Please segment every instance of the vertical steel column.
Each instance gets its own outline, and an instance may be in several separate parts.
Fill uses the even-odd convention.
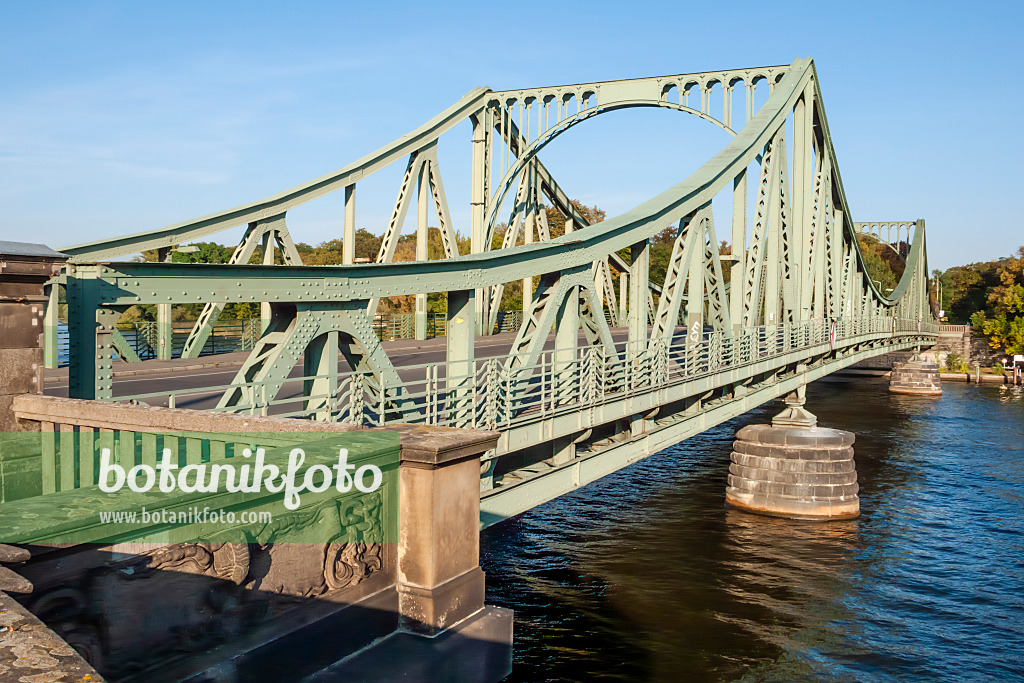
[[[65,290],[64,286],[55,283],[45,286],[48,297],[44,317],[44,368],[57,368],[59,364],[59,304],[61,296]]]
[[[856,291],[860,286],[857,282],[856,253],[856,244],[852,240],[846,253],[845,274],[843,288],[844,310],[844,315],[848,315],[852,317],[862,315],[860,302],[855,300],[855,295]]]
[[[809,81],[802,96],[795,104],[793,118],[793,142],[792,222],[790,250],[792,267],[789,272],[791,287],[791,299],[788,303],[796,312],[795,319],[802,321],[807,320],[810,314],[809,307],[804,306],[803,288],[811,285],[802,281],[806,269],[808,242],[810,238],[810,226],[815,180],[811,157],[813,145],[811,137],[813,133],[812,108],[813,84]]]
[[[629,304],[627,316],[628,325],[627,364],[632,374],[632,378],[627,378],[627,387],[645,375],[642,366],[647,345],[648,317],[648,301],[650,258],[649,240],[646,239],[631,245],[631,261],[629,271]],[[632,415],[630,419],[630,430],[633,435],[643,434],[645,430],[643,415]]]
[[[648,318],[647,314],[648,300],[650,260],[649,240],[646,239],[631,245],[631,261],[629,271],[629,304],[627,317],[629,334],[629,352],[633,354],[637,353],[646,346],[647,338]]]
[[[580,386],[576,379],[576,360],[580,322],[579,310],[580,306],[580,287],[576,285],[568,288],[568,292],[559,305],[555,326],[555,348],[553,354],[553,385],[556,405],[565,405],[574,401],[574,391]]]
[[[796,101],[793,111],[793,152],[792,169],[793,179],[791,196],[792,200],[792,222],[795,228],[794,235],[799,243],[802,235],[806,205],[807,189],[809,144],[810,127],[807,120],[807,114],[810,110],[806,101],[808,95],[806,89],[801,97]],[[794,252],[796,263],[802,263],[798,252]]]
[[[686,323],[688,344],[692,345],[700,343],[703,337],[703,327],[705,300],[705,288],[707,265],[704,258],[705,242],[706,238],[703,226],[699,224],[695,226],[697,230],[691,251],[684,257],[689,259],[689,265],[687,271]]]
[[[475,290],[448,291],[447,321],[447,365],[446,369],[447,385],[447,425],[454,427],[472,427],[475,371]]]
[[[489,110],[485,108],[471,116],[473,129],[472,140],[471,222],[471,254],[482,253],[487,250],[486,239],[486,222],[487,179],[489,175],[489,151],[491,143],[490,131],[491,125]],[[490,334],[487,324],[490,314],[489,309],[489,288],[475,290],[475,307],[476,331],[478,335]]]
[[[270,230],[263,235],[262,242],[262,247],[263,251],[262,260],[263,265],[274,265],[274,241]],[[266,330],[270,323],[272,316],[271,304],[265,301],[261,303],[261,331]]]
[[[533,187],[533,177],[529,167],[523,171],[526,177],[527,188],[524,197],[523,225],[524,229],[524,245],[534,243],[534,228],[536,219],[533,209],[534,192]],[[523,293],[522,298],[522,312],[525,319],[530,309],[533,297],[533,276],[528,276],[522,280]]]
[[[782,230],[780,201],[781,190],[779,182],[775,182],[770,192],[769,204],[770,220],[767,232],[767,245],[764,278],[764,325],[770,330],[774,330],[780,321],[781,304],[780,297],[782,262],[781,235]],[[770,336],[773,341],[775,336]]]
[[[355,217],[356,185],[354,183],[345,187],[344,202],[344,216],[342,250],[342,265],[349,265],[353,263],[355,256]]]
[[[619,283],[619,318],[616,325],[622,326],[626,324],[628,311],[628,282],[629,278],[627,272],[620,272]]]
[[[97,277],[101,265],[68,265],[67,294],[69,325],[69,397],[82,399],[99,400],[109,399],[112,395],[113,363],[114,356],[113,335],[121,311],[101,309],[97,288]]]
[[[338,390],[339,344],[339,333],[335,329],[313,339],[307,346],[303,355],[303,376],[314,378],[304,380],[305,410],[315,421],[331,421],[333,404]]]
[[[428,250],[428,199],[431,195],[429,183],[429,172],[427,164],[422,164],[419,181],[416,244],[416,261],[427,261],[429,257]],[[419,292],[415,296],[414,339],[424,341],[427,337],[427,312],[428,294]]]
[[[723,83],[724,106],[723,115],[725,125],[730,128],[732,127],[732,100],[733,86]]]
[[[687,283],[686,310],[686,373],[691,374],[700,370],[702,358],[701,344],[704,338],[703,330],[706,287],[707,267],[705,260],[706,235],[703,223],[698,215],[695,219],[698,223],[691,228],[696,230],[690,252],[683,257],[689,259],[686,279]]]
[[[730,317],[735,329],[742,327],[744,288],[745,281],[744,272],[746,247],[747,187],[747,172],[745,168],[734,178],[732,228],[732,251],[733,261],[730,270],[730,293],[729,297]]]
[[[917,263],[918,273],[918,278],[921,289],[921,295],[919,305],[919,320],[927,320],[931,318],[930,307],[930,299],[928,295],[928,274],[925,261],[922,259]],[[925,240],[925,219],[918,219],[915,224],[915,228],[914,239],[918,239]],[[907,243],[912,243],[909,225]],[[937,299],[938,307],[941,308],[941,304]],[[926,250],[922,249],[922,254],[926,254]],[[921,245],[926,248],[926,243]]]
[[[555,330],[555,346],[552,368],[555,406],[563,406],[578,402],[582,386],[578,378],[578,367],[576,361],[578,349],[578,334],[580,319],[581,287],[572,286],[558,308]],[[564,438],[552,441],[552,464],[559,465],[567,463],[576,457],[576,445],[573,438]]]
[[[156,305],[157,327],[157,359],[162,360],[168,360],[172,358],[173,336],[171,317],[172,303],[161,303]],[[172,255],[170,247],[158,248],[158,261],[166,263],[172,262]]]

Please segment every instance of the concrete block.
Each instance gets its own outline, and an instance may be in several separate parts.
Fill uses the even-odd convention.
[[[0,328],[3,332],[0,336],[0,349],[42,348],[42,337],[45,302],[13,302],[0,302]]]
[[[19,398],[25,394],[0,394],[0,432],[38,432],[40,429],[40,423],[32,420],[22,420],[15,417],[14,410],[14,405],[15,399]]]
[[[434,635],[454,625],[476,613],[484,607],[485,591],[485,574],[478,566],[441,585],[427,588],[404,583],[398,583],[400,620],[399,625],[403,630],[424,635]]]
[[[406,631],[433,636],[484,608],[484,575],[479,566],[479,519],[480,455],[496,445],[497,433],[401,426],[402,436],[400,535],[397,569],[400,623]]]
[[[42,393],[44,368],[42,348],[0,348],[0,394]]]
[[[3,502],[7,502],[42,495],[42,458],[38,448],[38,442],[29,445],[28,449],[15,449],[9,434],[4,441],[9,442],[0,447],[0,498]]]

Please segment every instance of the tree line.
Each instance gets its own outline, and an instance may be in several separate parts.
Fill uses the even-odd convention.
[[[1024,354],[1024,245],[1013,255],[994,260],[953,267],[945,271],[935,270],[932,274],[939,282],[942,294],[941,307],[946,311],[949,322],[953,324],[971,324],[975,332],[986,336],[992,348],[1003,349],[1009,354]]]

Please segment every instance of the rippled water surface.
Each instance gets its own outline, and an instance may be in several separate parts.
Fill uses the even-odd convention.
[[[580,490],[485,531],[481,562],[488,573],[488,602],[516,610],[514,681],[570,680],[749,681],[829,680],[852,681],[904,679],[1024,680],[1024,392],[1022,388],[946,383],[941,399],[892,396],[881,379],[828,378],[808,387],[808,406],[822,425],[855,431],[862,513],[858,520],[815,524],[758,517],[723,508],[732,433],[742,425],[769,420],[782,406],[774,403],[687,441]]]

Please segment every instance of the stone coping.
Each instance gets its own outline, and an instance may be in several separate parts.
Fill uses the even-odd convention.
[[[487,451],[496,448],[500,433],[496,431],[475,430],[446,427],[405,424],[380,427],[384,431],[398,431],[401,436],[401,462],[436,467],[461,461],[469,458],[478,457]]]
[[[499,432],[424,425],[397,424],[374,428],[291,418],[254,416],[201,410],[147,406],[30,394],[14,397],[13,410],[20,419],[110,429],[148,432],[205,433],[262,433],[293,432],[329,433],[365,431],[373,429],[400,433],[403,462],[422,463],[434,466],[476,456],[496,447]]]
[[[851,432],[821,427],[804,428],[788,427],[777,427],[766,424],[757,424],[744,427],[737,431],[735,439],[758,443],[792,447],[821,446],[831,447],[852,446],[855,440],[855,435]]]
[[[94,683],[102,683],[105,679],[98,673],[69,645],[26,609],[5,593],[0,592],[0,681],[32,681]]]
[[[245,433],[250,432],[349,432],[360,428],[344,424],[278,417],[269,417],[179,408],[170,408],[81,399],[75,399],[35,394],[25,394],[14,397],[12,407],[19,419],[93,427],[99,429],[163,432]]]

